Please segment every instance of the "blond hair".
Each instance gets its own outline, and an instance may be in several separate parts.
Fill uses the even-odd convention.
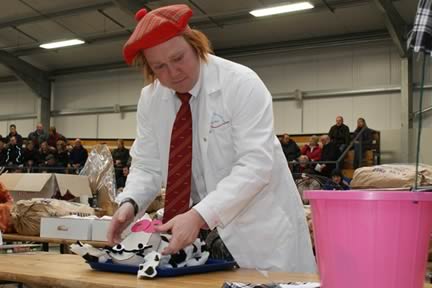
[[[199,58],[205,62],[207,61],[208,54],[213,53],[210,42],[206,35],[198,30],[189,28],[185,28],[187,29],[181,34],[186,41],[194,50]],[[136,55],[133,60],[133,66],[143,68],[144,72],[145,80],[150,83],[153,83],[157,78],[147,61],[142,50],[140,50]]]

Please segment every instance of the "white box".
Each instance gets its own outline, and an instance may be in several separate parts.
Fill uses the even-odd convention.
[[[40,237],[53,238],[67,239],[80,240],[91,240],[92,230],[92,223],[93,219],[79,218],[66,218],[42,217],[41,222]]]
[[[95,219],[94,221],[93,219],[92,227],[91,240],[98,241],[107,241],[107,234],[109,226],[112,220],[108,219]]]

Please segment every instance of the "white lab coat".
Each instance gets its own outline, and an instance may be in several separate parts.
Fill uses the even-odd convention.
[[[206,99],[200,99],[199,116],[199,135],[203,172],[207,195],[195,207],[205,219],[210,228],[217,227],[219,233],[230,252],[241,267],[298,272],[315,272],[315,264],[307,225],[300,197],[293,180],[279,142],[273,132],[272,97],[255,72],[246,67],[215,56],[210,55],[207,63],[201,63],[201,89],[206,89],[200,93]],[[176,114],[175,103],[172,91],[157,82],[143,88],[138,106],[137,121],[137,137],[131,150],[132,164],[124,192],[119,195],[118,201],[127,197],[133,198],[141,209],[145,209],[155,197],[160,189],[162,183],[166,183],[170,140],[172,127]]]

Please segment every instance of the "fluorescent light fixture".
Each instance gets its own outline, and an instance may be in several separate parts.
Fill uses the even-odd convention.
[[[260,17],[278,14],[286,13],[304,10],[311,9],[315,7],[309,2],[298,2],[300,3],[296,3],[279,6],[272,7],[250,11],[250,15],[251,14],[256,17]]]
[[[70,46],[78,45],[86,43],[82,40],[78,39],[70,39],[72,40],[68,40],[62,41],[54,42],[42,44],[39,47],[46,49],[52,49]]]

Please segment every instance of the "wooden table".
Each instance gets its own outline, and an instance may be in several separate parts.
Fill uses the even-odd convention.
[[[270,281],[254,270],[248,270],[240,269],[233,271],[221,272],[217,272],[170,278],[144,279],[137,279],[136,275],[102,272],[92,270],[84,261],[81,257],[75,255],[65,254],[52,254],[34,253],[32,254],[16,254],[0,255],[0,280],[20,282],[29,285],[42,285],[42,287],[59,287],[102,288],[118,287],[167,288],[195,288],[210,287],[221,288],[225,281],[249,281],[259,283],[267,283]],[[318,281],[318,277],[315,275],[280,273],[271,273],[271,277],[273,281]]]
[[[48,238],[36,236],[29,236],[17,234],[2,234],[4,243],[8,241],[27,242],[33,242],[40,243],[44,244],[44,251],[48,251],[48,243],[56,244],[60,244],[60,250],[62,253],[68,249],[64,247],[77,242],[77,240],[64,239],[58,238]],[[90,244],[94,247],[98,248],[102,248],[108,245],[108,243],[104,241],[98,241],[80,240],[81,242]]]
[[[170,278],[142,279],[137,279],[135,275],[94,271],[87,265],[81,257],[75,255],[61,254],[56,254],[40,252],[39,253],[17,254],[0,255],[0,280],[7,281],[20,282],[31,286],[33,285],[41,287],[94,288],[109,288],[119,287],[128,288],[132,287],[153,288],[197,288],[208,287],[221,288],[225,281],[253,282],[254,283],[269,283],[269,280],[254,270],[240,269],[232,271],[217,272]],[[275,272],[270,274],[271,279],[276,282],[302,281],[309,282],[319,281],[317,275],[292,273]],[[426,283],[425,288],[432,288],[432,285]]]

